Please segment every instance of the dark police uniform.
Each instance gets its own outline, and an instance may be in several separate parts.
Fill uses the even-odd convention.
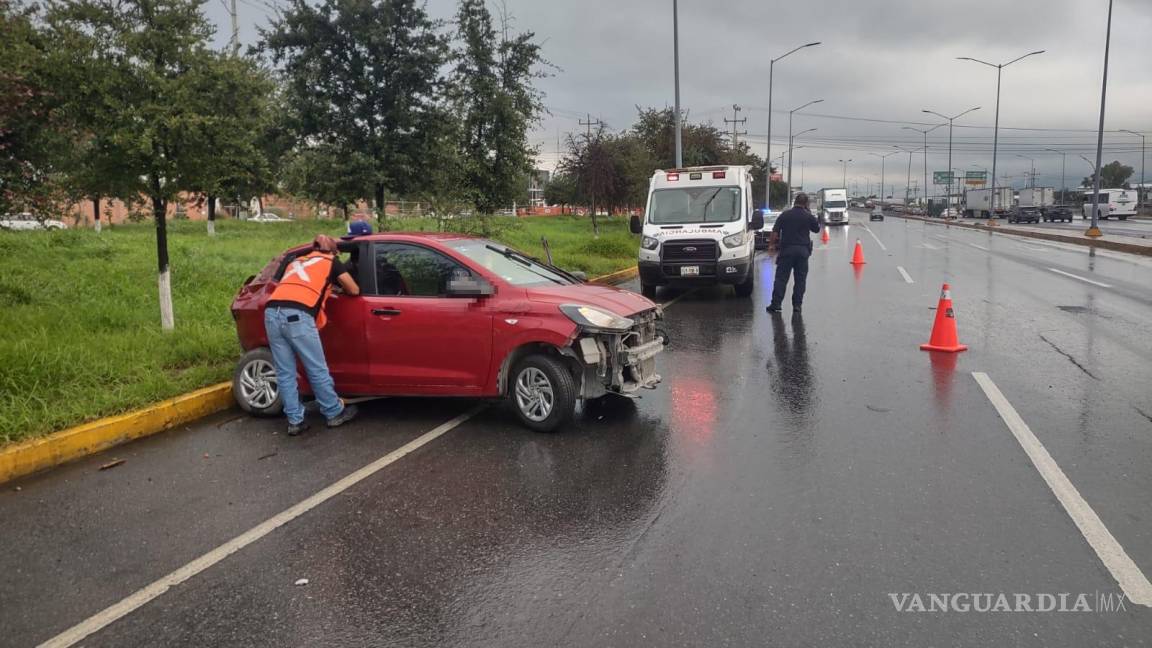
[[[806,288],[806,280],[808,272],[808,261],[812,251],[812,244],[809,233],[819,233],[821,225],[818,219],[805,207],[794,207],[782,213],[774,224],[773,231],[779,235],[779,252],[776,259],[776,271],[770,309],[779,309],[785,296],[790,273],[795,275],[792,299],[793,307],[801,308]]]

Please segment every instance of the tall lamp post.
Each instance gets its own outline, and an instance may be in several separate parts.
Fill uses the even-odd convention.
[[[1019,154],[1015,156],[1031,161],[1031,170],[1029,175],[1029,179],[1028,188],[1035,188],[1035,162],[1034,158],[1033,158]]]
[[[905,148],[896,144],[893,148],[897,148],[901,152],[907,152],[909,155],[906,180],[905,205],[911,204],[909,199],[910,193],[911,172],[912,154],[918,151],[918,149]]]
[[[953,184],[955,179],[952,167],[953,122],[960,117],[972,112],[981,109],[977,106],[967,110],[952,117],[949,117],[940,113],[926,109],[922,110],[923,113],[930,114],[943,118],[948,122],[949,130],[948,172],[951,179],[948,186],[948,195],[946,198],[946,208],[952,208],[952,197],[954,190]]]
[[[927,129],[920,129],[908,126],[901,127],[903,129],[912,130],[921,133],[924,138],[924,142],[923,146],[924,154],[923,158],[924,164],[923,168],[924,182],[924,206],[927,210],[929,186],[928,182],[927,163],[927,158],[928,146],[926,137],[928,133],[941,127],[942,123]]]
[[[1038,50],[1024,55],[1005,63],[995,64],[969,57],[958,57],[958,60],[965,60],[979,63],[997,69],[997,93],[994,130],[994,143],[991,188],[991,205],[992,211],[989,224],[993,225],[997,222],[995,209],[996,191],[996,175],[998,143],[998,130],[1000,99],[1002,69],[1027,57],[1044,53],[1045,50]]]
[[[846,173],[847,165],[854,160],[850,159],[844,160],[842,159],[837,161],[843,165],[842,187],[846,188]],[[883,193],[883,190],[880,192]]]
[[[1066,171],[1066,152],[1057,150],[1055,149],[1047,148],[1043,150],[1060,154],[1062,158],[1061,185],[1061,205],[1066,204],[1067,200]]]
[[[788,204],[791,204],[791,200],[792,156],[791,151],[793,143],[793,114],[811,105],[823,102],[823,99],[817,99],[802,105],[789,111],[788,163],[787,162],[788,169],[787,181],[788,191]]]
[[[679,68],[678,27],[678,9],[677,0],[673,0],[674,46],[674,89],[675,95],[674,118],[675,158],[676,168],[683,168],[682,145],[682,133],[680,98]],[[769,165],[769,176],[770,174],[770,163]]]
[[[900,151],[896,151],[885,154],[871,153],[868,154],[880,158],[882,162],[882,166],[880,200],[882,206],[885,200],[885,194],[884,190],[885,182],[885,162],[887,157],[897,154]]]
[[[1140,184],[1141,186],[1137,193],[1139,206],[1143,206],[1142,202],[1139,201],[1143,191],[1146,196],[1145,179],[1145,163],[1146,159],[1145,142],[1145,136],[1141,133],[1125,129],[1121,129],[1122,132],[1138,136],[1142,139],[1141,152],[1141,179]],[[1145,198],[1144,202],[1147,202]]]
[[[768,160],[768,164],[767,175],[765,185],[765,208],[770,208],[771,167],[770,163],[772,159],[771,148],[772,126],[772,109],[774,64],[795,52],[805,48],[816,46],[821,44],[821,42],[812,42],[795,48],[778,57],[770,60],[769,89],[768,114],[768,123],[767,146],[765,159]]]
[[[1084,234],[1089,237],[1098,238],[1104,235],[1098,227],[1099,203],[1099,195],[1102,179],[1102,151],[1106,104],[1108,68],[1110,45],[1110,38],[1113,1],[1109,0],[1109,5],[1106,29],[1106,41],[1104,55],[1101,96],[1099,116],[1098,137],[1094,172],[1091,225]]]
[[[787,174],[788,204],[790,204],[793,197],[791,179],[792,181],[793,155],[792,151],[801,147],[794,147],[794,140],[807,133],[813,132],[819,130],[816,128],[811,128],[794,135],[790,135],[789,142],[788,151]]]

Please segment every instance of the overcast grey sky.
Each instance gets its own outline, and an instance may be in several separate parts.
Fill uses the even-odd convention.
[[[924,108],[952,115],[978,105],[981,109],[955,122],[952,168],[962,171],[990,167],[996,88],[996,69],[955,59],[962,55],[1000,63],[1034,50],[1048,50],[1004,69],[998,175],[1021,187],[1032,163],[1016,155],[1035,157],[1039,185],[1060,185],[1060,155],[1042,149],[1067,149],[1067,180],[1072,187],[1091,170],[1080,154],[1093,160],[1108,0],[807,0],[799,3],[758,0],[680,0],[681,102],[692,121],[712,121],[721,127],[733,104],[741,104],[749,141],[763,157],[767,124],[768,60],[808,41],[824,41],[821,46],[803,50],[776,64],[773,105],[773,156],[785,150],[788,133],[787,111],[816,98],[824,102],[795,115],[794,130],[819,129],[796,142],[794,173],[807,189],[841,185],[841,159],[853,159],[847,170],[848,185],[879,182],[882,163],[869,153],[891,152],[896,144],[919,147],[924,137],[900,126],[938,123],[940,119],[921,113]],[[673,104],[672,0],[505,0],[519,30],[535,30],[555,71],[540,83],[550,112],[532,139],[541,146],[541,165],[548,169],[555,163],[557,134],[583,129],[577,122],[588,112],[618,131],[632,125],[636,106],[664,106]],[[1152,136],[1152,0],[1115,0],[1106,130],[1130,129]],[[1123,133],[1105,133],[1105,161],[1119,159],[1140,171],[1140,138]],[[264,0],[240,0],[241,40],[250,44],[269,12]],[[947,126],[929,134],[928,171],[947,169]],[[886,184],[902,195],[908,168],[907,153],[886,158]],[[226,0],[211,0],[206,9],[220,27],[218,42],[228,40]],[[455,0],[428,0],[429,13],[448,20],[454,12]],[[912,159],[912,180],[921,184],[923,159],[919,152]]]

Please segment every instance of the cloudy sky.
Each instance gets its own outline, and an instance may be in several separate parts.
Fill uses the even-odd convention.
[[[852,159],[846,170],[849,187],[880,182],[882,153],[897,152],[885,162],[885,184],[902,196],[910,158],[893,146],[920,148],[924,136],[901,127],[928,128],[942,120],[922,112],[923,108],[953,116],[977,105],[981,108],[955,122],[952,168],[960,171],[990,168],[996,93],[996,69],[955,59],[964,55],[996,63],[1036,50],[1047,50],[1004,69],[998,181],[1023,186],[1032,163],[1018,155],[1035,158],[1038,185],[1060,185],[1061,155],[1044,149],[1065,150],[1068,181],[1073,187],[1091,168],[1079,155],[1094,159],[1108,0],[818,0],[679,0],[682,107],[693,121],[711,121],[722,128],[735,103],[741,106],[748,140],[762,156],[766,146],[769,60],[805,42],[822,41],[823,45],[802,50],[776,64],[773,104],[773,157],[785,149],[788,137],[788,111],[816,98],[824,101],[794,115],[794,132],[817,128],[795,142],[794,181],[809,189],[841,185],[842,159]],[[586,112],[618,131],[632,125],[637,105],[660,107],[673,104],[672,0],[505,0],[519,30],[535,31],[554,70],[541,84],[550,112],[532,138],[541,148],[541,165],[549,169],[556,161],[557,137],[578,130]],[[1127,129],[1152,135],[1152,0],[1115,0],[1106,131]],[[1105,162],[1117,159],[1140,170],[1140,137],[1120,132],[1105,133]],[[277,0],[240,0],[241,41],[251,42]],[[928,134],[928,171],[947,169],[948,127]],[[221,0],[209,0],[208,13],[221,27],[218,40],[226,41],[228,16]],[[438,18],[452,18],[455,0],[428,0],[429,13]],[[912,182],[922,184],[924,157],[918,152],[912,157]]]

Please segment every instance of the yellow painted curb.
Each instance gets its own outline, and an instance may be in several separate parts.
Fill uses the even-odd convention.
[[[591,283],[608,284],[613,284],[623,282],[638,276],[638,268],[635,266],[623,270],[605,275],[595,277],[590,280]]]
[[[182,424],[229,408],[234,405],[230,383],[225,382],[173,398],[134,412],[102,419],[64,430],[46,437],[16,444],[0,449],[0,483],[68,462],[138,438],[152,435]]]

